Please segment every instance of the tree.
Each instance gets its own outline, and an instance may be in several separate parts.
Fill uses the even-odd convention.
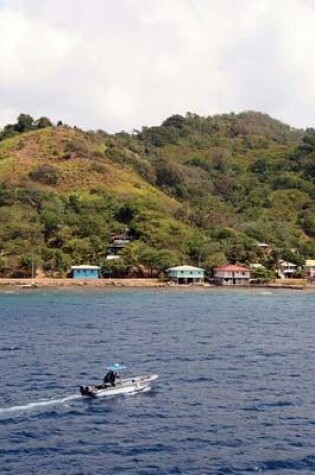
[[[302,153],[309,153],[315,151],[315,132],[314,128],[307,128],[303,137],[300,144],[299,149]]]
[[[38,267],[40,262],[39,261],[39,257],[32,254],[27,253],[22,255],[21,256],[19,260],[19,272],[25,277],[30,277],[28,278],[35,276],[36,272],[36,270]]]
[[[161,186],[163,185],[170,186],[174,186],[178,185],[182,182],[183,176],[181,172],[178,167],[174,164],[164,159],[159,159],[155,164],[157,179],[157,185]]]
[[[266,282],[272,280],[275,276],[274,272],[270,271],[272,270],[267,269],[263,266],[259,266],[261,267],[253,268],[251,271],[251,277],[254,279],[256,279],[262,282]]]
[[[120,256],[119,258],[111,260],[106,260],[101,262],[101,276],[109,278],[113,278],[117,277],[118,278],[123,277],[126,275],[127,269],[126,265],[124,261]]]
[[[123,203],[115,213],[115,218],[120,222],[127,224],[129,224],[131,220],[135,218],[139,213],[139,208],[136,202],[129,202],[127,203]]]
[[[59,215],[55,212],[50,210],[44,210],[41,215],[41,220],[44,226],[43,232],[44,232],[46,240],[50,238],[56,231],[61,223],[61,219]]]
[[[182,116],[178,114],[175,114],[170,117],[163,122],[162,125],[168,127],[172,127],[180,129],[182,129],[185,124],[185,118]]]
[[[71,262],[71,257],[67,254],[65,254],[62,250],[58,249],[53,249],[45,248],[42,250],[43,266],[43,271],[53,273],[57,272],[62,275],[65,275],[70,268]]]
[[[93,256],[93,252],[90,243],[88,239],[82,239],[72,238],[63,245],[62,251],[66,254],[70,254],[73,260],[76,264],[82,264],[88,262]]]
[[[53,166],[49,164],[44,164],[38,166],[33,170],[29,174],[32,179],[45,184],[50,185],[55,185],[58,183],[60,176],[60,172],[57,167]]]
[[[209,244],[205,238],[202,233],[196,230],[188,241],[187,243],[188,247],[188,253],[191,261],[194,265],[201,266],[206,257],[210,253],[208,252]]]
[[[133,274],[137,274],[138,268],[141,263],[140,255],[141,253],[141,243],[134,241],[124,248],[121,253],[121,258],[125,265],[126,270],[128,274],[132,275]]]
[[[9,270],[8,262],[8,258],[3,256],[0,256],[0,275],[4,277]]]
[[[264,180],[268,171],[268,162],[267,158],[261,157],[254,161],[250,167],[250,171],[251,171],[259,176],[260,179]]]
[[[228,152],[227,150],[221,147],[215,147],[211,149],[211,154],[210,154],[213,167],[215,170],[221,173],[226,173],[229,167]]]
[[[0,136],[0,140],[3,140],[12,137],[16,134],[15,125],[11,124],[9,124],[4,127],[5,128],[1,131]]]
[[[216,267],[224,265],[226,265],[228,261],[226,255],[222,252],[217,252],[212,254],[205,260],[204,265],[207,271],[211,271]]]
[[[156,270],[157,266],[158,255],[158,251],[152,247],[149,246],[144,243],[139,242],[139,246],[138,250],[139,254],[139,259],[140,265],[142,265],[147,269],[149,270],[150,276],[153,276],[154,270]]]
[[[308,209],[302,212],[301,215],[300,220],[304,231],[310,236],[314,238],[315,236],[315,211],[312,207],[312,209]]]
[[[178,129],[174,127],[161,126],[159,127],[144,127],[138,137],[142,140],[147,144],[152,145],[156,147],[162,147],[168,144],[177,142],[179,137]]]
[[[180,265],[181,261],[180,257],[179,256],[175,251],[168,250],[164,249],[166,250],[161,250],[157,251],[157,254],[155,264],[157,270],[160,271],[165,271],[167,268],[175,266]]]
[[[36,129],[40,129],[53,126],[52,125],[52,123],[49,118],[48,118],[44,116],[36,120],[34,125]]]
[[[28,114],[20,114],[17,119],[17,122],[14,127],[17,132],[22,133],[33,129],[34,124],[34,120],[33,117]]]

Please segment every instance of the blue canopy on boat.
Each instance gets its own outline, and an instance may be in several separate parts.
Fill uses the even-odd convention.
[[[124,366],[118,363],[116,363],[112,365],[106,367],[107,370],[115,371],[119,371],[123,369],[126,369],[126,366]]]

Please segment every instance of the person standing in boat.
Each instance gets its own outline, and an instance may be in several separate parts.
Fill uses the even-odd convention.
[[[103,381],[104,383],[104,385],[109,384],[113,387],[115,387],[115,382],[116,378],[120,378],[119,374],[113,371],[114,370],[109,370],[105,376]]]
[[[103,383],[105,387],[109,384],[113,387],[115,387],[115,383],[116,379],[120,379],[120,373],[119,375],[120,370],[125,369],[125,366],[122,365],[118,363],[116,363],[106,368],[108,371],[105,376],[103,380]]]

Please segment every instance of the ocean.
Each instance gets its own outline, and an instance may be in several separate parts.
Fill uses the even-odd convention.
[[[100,474],[157,475],[185,474],[242,475],[256,474],[285,475],[307,475],[315,473],[315,344],[315,293],[285,290],[269,291],[257,290],[203,289],[194,290],[172,289],[54,290],[28,289],[16,291],[0,290],[1,335],[0,340],[0,474],[96,475]],[[78,389],[79,384],[100,383],[108,365],[119,361],[126,365],[125,376],[157,373],[160,377],[152,386],[151,391],[134,395],[95,399],[81,398]]]

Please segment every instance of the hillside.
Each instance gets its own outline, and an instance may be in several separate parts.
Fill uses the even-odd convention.
[[[146,127],[132,134],[122,133],[110,135],[103,131],[86,132],[60,124],[54,127],[46,117],[36,121],[25,115],[19,117],[17,123],[6,126],[0,135],[0,250],[0,273],[4,276],[29,275],[32,260],[49,275],[64,275],[72,264],[88,263],[101,265],[104,272],[110,272],[114,275],[153,273],[183,262],[211,267],[229,261],[248,263],[262,259],[256,242],[267,242],[275,249],[266,264],[271,268],[280,256],[298,263],[315,256],[315,133],[313,129],[296,130],[264,114],[253,112],[203,117],[192,114],[171,116],[158,127]],[[132,243],[124,249],[122,258],[113,262],[105,261],[111,235],[125,232],[127,227]]]

